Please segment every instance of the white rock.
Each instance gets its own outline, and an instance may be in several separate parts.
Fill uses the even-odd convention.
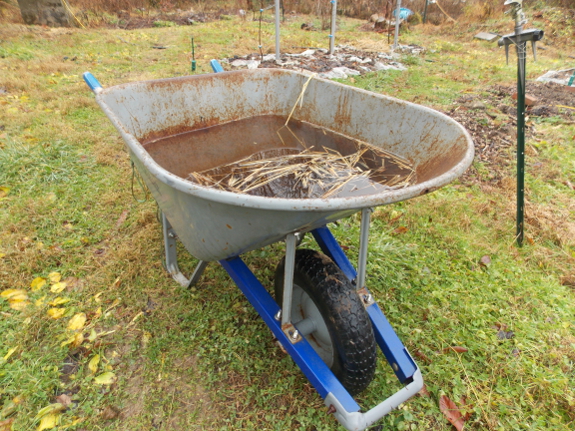
[[[272,61],[275,60],[275,54],[268,54],[264,56],[263,55],[263,60],[264,62],[268,61]]]
[[[337,67],[332,70],[334,71],[338,70],[349,76],[356,76],[362,74],[358,71],[350,68],[344,67]]]
[[[315,54],[315,50],[311,49],[309,49],[305,51],[300,54],[302,56],[313,56]]]
[[[243,67],[247,66],[247,60],[240,59],[236,59],[230,63],[231,66],[236,67]]]
[[[345,68],[335,68],[328,72],[322,73],[319,76],[323,78],[329,79],[333,79],[336,78],[343,79],[347,78],[347,74],[344,71],[340,70]]]
[[[260,63],[260,61],[254,60],[251,60],[247,61],[247,68],[250,69],[257,69]]]
[[[395,62],[391,64],[385,64],[380,62],[376,62],[374,66],[375,71],[388,70],[398,70],[403,71],[408,69],[403,65],[403,64]]]

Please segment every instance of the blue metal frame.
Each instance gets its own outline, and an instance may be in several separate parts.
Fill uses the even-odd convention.
[[[357,277],[357,273],[353,265],[349,260],[329,229],[325,226],[324,226],[311,231],[311,232],[322,251],[332,259],[344,273],[350,281],[354,281]]]
[[[223,260],[219,262],[229,274],[271,330],[321,396],[325,398],[330,393],[334,395],[344,407],[347,412],[357,412],[361,410],[359,406],[311,346],[305,338],[293,345],[281,328],[280,322],[274,318],[280,308],[275,301],[247,266],[238,256],[229,260]]]

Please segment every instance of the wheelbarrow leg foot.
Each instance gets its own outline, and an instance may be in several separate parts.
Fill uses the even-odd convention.
[[[177,236],[171,225],[163,213],[162,214],[162,221],[164,241],[165,257],[165,263],[166,269],[173,278],[175,280],[181,285],[185,287],[190,288],[197,284],[208,263],[205,261],[199,261],[190,279],[186,278],[180,270],[177,261],[177,257],[176,240]]]

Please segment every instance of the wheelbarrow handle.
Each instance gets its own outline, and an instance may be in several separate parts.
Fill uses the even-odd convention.
[[[97,94],[103,90],[102,86],[96,78],[89,72],[85,72],[83,75],[83,78],[86,83],[95,94]]]
[[[224,72],[224,70],[220,63],[217,60],[213,59],[210,62],[210,66],[211,66],[214,73]]]
[[[328,394],[324,401],[325,405],[335,410],[334,416],[347,430],[352,431],[364,430],[370,426],[415,395],[423,388],[423,381],[420,370],[417,369],[412,382],[370,410],[364,413],[358,412],[348,412],[338,399],[334,394]]]

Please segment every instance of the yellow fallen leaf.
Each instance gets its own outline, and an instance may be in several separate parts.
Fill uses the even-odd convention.
[[[44,305],[44,302],[46,298],[46,295],[41,298],[37,299],[34,304],[35,304],[36,307],[40,307]]]
[[[44,286],[46,285],[46,279],[42,277],[37,277],[32,281],[30,286],[33,291],[36,291],[40,289]]]
[[[8,289],[6,290],[5,290],[0,293],[0,297],[3,297],[9,299],[7,300],[16,299],[26,299],[28,298],[27,293],[25,290],[21,289]]]
[[[105,372],[94,378],[94,383],[99,384],[109,385],[115,382],[116,381],[116,377],[114,373],[112,372]]]
[[[89,341],[92,342],[96,339],[98,335],[97,334],[95,330],[96,329],[92,329],[88,338]]]
[[[78,347],[83,343],[84,339],[84,337],[82,333],[80,332],[75,334],[73,342],[71,344],[72,347]]]
[[[0,259],[6,256],[6,254],[1,252],[0,253]]]
[[[4,361],[6,361],[16,352],[19,347],[19,345],[8,350],[7,354],[3,357]]]
[[[84,335],[80,332],[78,332],[71,336],[66,340],[61,343],[61,347],[63,347],[67,345],[69,345],[72,347],[78,347],[82,344],[84,340]]]
[[[37,243],[36,241],[36,247],[39,251],[40,250],[44,248],[44,243],[42,241],[38,241]]]
[[[142,340],[143,347],[146,347],[148,344],[152,336],[150,332],[146,331],[143,331]]]
[[[46,429],[51,429],[56,427],[59,421],[60,417],[60,413],[58,412],[52,412],[42,417],[42,418],[38,427],[36,431],[42,431]]]
[[[94,319],[99,319],[97,318],[101,317],[102,313],[102,309],[100,306],[95,312]]]
[[[66,310],[65,308],[50,308],[47,312],[48,316],[54,319],[60,319],[64,314]]]
[[[8,289],[0,293],[1,297],[7,298],[10,306],[10,308],[14,309],[18,311],[22,311],[29,304],[28,300],[28,296],[26,291],[21,289]]]
[[[52,306],[56,306],[67,303],[68,302],[72,299],[68,298],[58,297],[56,298],[48,304]]]
[[[66,287],[66,283],[64,282],[58,282],[54,284],[53,284],[50,289],[52,293],[59,293],[63,291]]]
[[[65,407],[60,403],[53,403],[41,409],[37,414],[34,419],[34,420],[38,420],[44,417],[49,414],[61,412]]]
[[[95,354],[89,362],[88,367],[90,371],[94,374],[97,372],[98,366],[100,360],[100,356],[99,354]]]
[[[59,345],[62,347],[63,347],[74,342],[76,337],[76,334],[74,334],[69,337]]]
[[[59,430],[65,430],[80,423],[85,419],[83,418],[77,418],[71,422],[66,424],[62,424],[59,426]]]
[[[13,310],[21,311],[25,309],[30,303],[30,301],[17,299],[18,300],[9,300],[9,304],[10,308],[15,309]]]
[[[86,314],[84,313],[76,313],[70,320],[67,327],[70,330],[72,330],[76,331],[81,329],[84,327],[86,320]]]
[[[9,194],[10,190],[10,187],[0,186],[0,199],[4,198],[5,197]]]
[[[25,290],[19,289],[5,289],[7,290],[3,290],[1,294],[0,292],[0,297],[9,299],[13,296],[18,294],[21,292],[26,292]]]
[[[1,420],[0,423],[0,431],[11,431],[13,430],[12,425],[15,419],[16,418],[9,418],[11,419]]]
[[[60,282],[61,278],[61,274],[57,272],[51,272],[48,276],[49,280],[53,283],[57,283]]]

